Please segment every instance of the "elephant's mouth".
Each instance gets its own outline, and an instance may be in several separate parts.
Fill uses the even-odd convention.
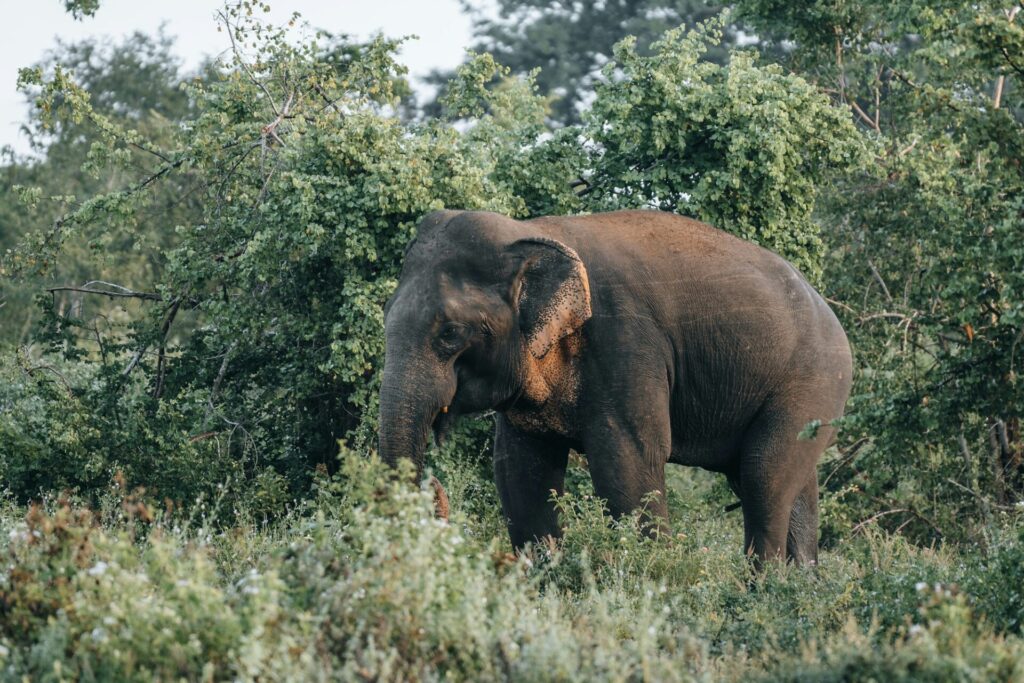
[[[436,445],[441,447],[449,433],[456,417],[455,413],[450,406],[444,406],[438,413],[432,423],[432,429]]]

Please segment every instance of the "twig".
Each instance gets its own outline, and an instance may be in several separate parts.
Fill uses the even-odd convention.
[[[333,108],[338,115],[344,117],[345,115],[343,111],[337,106],[337,102],[344,98],[344,95],[335,100],[331,100],[323,89],[319,84],[314,84],[314,89],[321,97],[325,103],[324,107],[320,109],[321,113],[324,109]]]
[[[82,287],[66,286],[47,288],[46,291],[52,293],[60,291],[68,291],[106,296],[113,298],[134,298],[157,301],[164,301],[163,297],[159,294],[147,292],[140,292],[121,287],[121,291],[106,291],[87,288],[89,284],[95,284],[95,282],[91,282]],[[117,287],[117,285],[110,285]]]
[[[886,312],[881,312],[870,314],[862,317],[857,320],[858,324],[862,324],[873,320],[886,318],[899,320],[902,323],[913,318],[913,316],[906,316],[905,314],[893,312]]]
[[[231,354],[237,346],[237,342],[232,342],[226,350],[220,367],[209,396],[207,410],[204,419],[204,424],[208,421],[210,416],[215,409],[214,402],[226,373]]]
[[[885,516],[900,513],[912,512],[911,510],[903,508],[897,508],[895,509],[889,510],[877,513],[859,523],[852,528],[851,533],[856,533],[869,524]]]
[[[859,452],[871,440],[867,437],[862,437],[847,449],[831,472],[826,476],[821,485],[822,490],[826,487],[831,478],[836,474],[844,467],[851,463]]]
[[[867,261],[872,274],[881,287],[888,302],[892,303],[893,299],[891,293],[872,260],[868,256]]]
[[[868,125],[877,132],[881,131],[876,121],[869,116],[857,103],[854,99],[850,99],[849,103],[854,112]]]
[[[223,11],[219,10],[217,14],[224,23],[227,32],[232,46],[232,51],[236,58],[239,65],[252,83],[262,90],[266,96],[275,116],[281,115],[276,106],[272,95],[263,83],[257,79],[243,58],[240,51],[237,46],[230,21]]]
[[[907,146],[898,152],[897,155],[899,157],[903,157],[915,148],[921,138],[917,138]]]
[[[73,396],[73,390],[71,384],[61,372],[52,366],[43,363],[33,366],[30,364],[30,360],[27,348],[22,347],[21,351],[21,355],[24,360],[24,363],[19,363],[24,371],[30,376],[41,370],[47,371],[53,374],[60,380],[69,396]]]
[[[911,507],[901,510],[908,513],[930,527],[937,537],[943,538],[945,535],[935,522],[930,519]],[[875,496],[868,495],[869,499],[879,505],[888,505],[888,502],[881,499]],[[869,522],[872,520],[865,520],[865,522]]]
[[[856,313],[855,309],[848,305],[844,303],[834,299],[828,297],[824,297],[827,302],[831,304],[842,308],[852,313]]]
[[[1014,506],[1004,505],[994,502],[986,498],[979,493],[948,477],[946,481],[976,498],[983,504],[999,510],[1012,512],[1017,510]]]
[[[171,326],[176,316],[182,302],[183,297],[180,296],[175,298],[171,305],[161,329],[161,338],[159,350],[157,369],[157,381],[153,393],[153,398],[159,399],[162,393],[166,371],[166,361],[165,354],[167,337]]]
[[[171,159],[162,153],[139,144],[135,142],[129,142],[128,144],[133,147],[147,153],[157,157],[166,163],[173,163]]]

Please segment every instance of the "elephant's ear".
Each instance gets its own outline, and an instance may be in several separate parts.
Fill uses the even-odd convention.
[[[518,306],[520,325],[532,355],[537,358],[544,357],[556,342],[579,329],[591,316],[591,298],[586,268],[575,251],[561,242],[544,238],[527,238],[516,242],[509,248],[521,261],[512,295]]]

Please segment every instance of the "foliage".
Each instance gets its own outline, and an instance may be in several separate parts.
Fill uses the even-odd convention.
[[[817,572],[778,567],[755,578],[734,550],[738,528],[713,515],[691,520],[686,534],[656,542],[644,538],[633,524],[613,523],[583,498],[562,503],[569,514],[567,544],[559,551],[514,559],[475,517],[457,511],[451,524],[434,519],[431,489],[414,489],[376,462],[352,455],[336,477],[319,479],[316,494],[302,509],[268,527],[245,522],[217,531],[211,516],[187,519],[153,510],[123,491],[107,500],[103,513],[89,512],[68,499],[0,514],[0,617],[0,668],[5,678],[275,680],[306,678],[401,680],[843,680],[903,676],[905,680],[1014,679],[1022,673],[1024,646],[999,613],[988,613],[966,586],[978,554],[945,554],[914,548],[899,538],[876,532],[853,540],[841,553],[826,553]],[[700,504],[701,487],[673,490],[691,504]],[[1022,544],[1011,540],[1006,548],[1020,554]]]
[[[66,82],[73,77],[77,96],[86,97],[96,121],[77,117],[60,97],[50,106],[35,108],[32,120],[23,129],[37,157],[18,158],[8,151],[0,171],[0,249],[15,250],[34,230],[45,236],[70,209],[86,199],[131,182],[137,174],[152,172],[162,160],[155,152],[172,138],[180,122],[192,115],[192,101],[180,86],[185,79],[173,51],[173,40],[162,34],[152,37],[135,32],[118,45],[92,39],[73,44],[61,43],[38,64],[22,73],[27,81],[49,74]],[[169,178],[158,187],[152,188],[149,210],[107,225],[104,230],[82,230],[74,240],[64,239],[60,260],[43,258],[41,275],[19,282],[4,278],[0,282],[0,342],[26,343],[38,318],[31,303],[42,288],[99,280],[137,289],[148,285],[162,269],[164,252],[176,239],[167,226],[196,219],[199,206],[181,179]],[[53,307],[85,320],[101,310],[109,314],[106,322],[116,325],[125,321],[124,316],[110,315],[111,308],[83,293],[64,290],[52,292]],[[130,126],[137,134],[128,146],[140,154],[134,158],[108,154],[109,137],[121,126]],[[133,299],[123,298],[118,302],[133,311]],[[33,104],[40,93],[34,90],[25,93]],[[0,263],[0,275],[11,274]]]
[[[943,2],[867,3],[818,2],[795,4],[753,0],[739,3],[742,16],[759,30],[795,45],[788,64],[834,98],[872,142],[872,157],[860,172],[840,178],[834,190],[822,194],[819,208],[829,252],[827,288],[852,340],[857,360],[857,381],[844,427],[847,449],[830,479],[832,491],[842,491],[846,519],[863,519],[881,511],[884,523],[922,539],[982,537],[985,524],[1024,495],[1020,422],[1024,399],[1018,368],[1024,328],[1024,241],[1022,235],[1024,180],[1020,160],[1024,147],[1020,70],[1014,56],[1024,48],[1018,3],[998,1],[968,4]]]
[[[99,0],[64,0],[65,10],[73,15],[75,19],[81,20],[86,16],[93,17],[98,10],[100,4]]]
[[[613,45],[630,36],[636,40],[642,53],[666,31],[682,25],[691,28],[721,12],[721,6],[700,0],[620,0],[612,2],[593,0],[571,3],[552,3],[541,0],[501,0],[495,4],[462,0],[464,10],[473,18],[474,50],[491,54],[514,73],[525,76],[537,68],[537,86],[550,102],[550,118],[562,124],[579,124],[597,83],[602,81],[602,69],[613,60]],[[728,45],[734,41],[731,34],[726,45],[712,47],[712,59],[721,63],[726,58]],[[452,73],[433,73],[429,80],[444,89]]]
[[[670,31],[651,46],[652,56],[644,57],[637,53],[635,41],[628,39],[616,46],[614,63],[604,69],[611,82],[599,87],[585,130],[594,147],[593,177],[587,177],[588,208],[599,209],[623,206],[654,207],[697,217],[785,256],[815,282],[820,280],[823,251],[818,225],[811,219],[817,193],[826,188],[829,171],[854,167],[864,151],[847,116],[835,107],[809,83],[774,66],[759,67],[752,53],[735,53],[726,67],[701,59],[710,45],[719,41],[723,18],[687,35],[681,28]]]
[[[264,25],[259,2],[234,2],[219,16],[229,55],[191,75],[181,73],[166,39],[134,36],[122,45],[66,44],[20,78],[35,107],[29,129],[38,159],[6,157],[0,182],[0,243],[6,252],[0,335],[0,475],[11,496],[0,508],[0,669],[4,678],[77,679],[679,680],[1006,679],[1024,677],[1021,394],[1016,357],[1022,347],[1022,106],[1018,63],[1024,35],[1013,3],[740,1],[736,10],[781,67],[750,51],[710,60],[726,21],[619,42],[599,84],[578,72],[579,124],[551,127],[546,75],[484,53],[472,55],[445,89],[442,115],[410,117],[404,68],[393,58],[399,42],[380,38],[367,44]],[[855,347],[857,380],[838,444],[821,466],[824,549],[817,570],[774,565],[755,576],[741,554],[742,524],[723,483],[693,471],[671,473],[672,533],[653,540],[637,533],[635,519],[608,520],[576,456],[559,507],[567,528],[562,543],[511,556],[489,473],[490,416],[467,422],[429,460],[453,499],[452,523],[434,521],[429,489],[413,490],[372,460],[384,301],[394,288],[404,248],[424,212],[443,207],[489,209],[520,217],[642,206],[689,213],[782,253],[818,283],[841,317]],[[564,13],[566,38],[599,20],[614,34],[629,20],[603,22],[595,12],[652,12],[662,4],[578,3]],[[555,55],[576,47],[559,33]]]

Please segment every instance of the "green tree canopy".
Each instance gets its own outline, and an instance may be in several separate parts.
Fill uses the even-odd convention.
[[[666,31],[683,25],[690,28],[717,15],[723,5],[702,0],[585,0],[578,2],[539,0],[500,0],[495,4],[461,0],[464,10],[473,18],[474,50],[491,54],[515,74],[524,76],[539,68],[535,78],[541,93],[551,98],[551,119],[561,123],[578,123],[601,77],[602,69],[613,60],[613,46],[628,35],[634,37],[640,54],[648,54],[650,45]],[[709,58],[720,62],[726,57],[728,44],[710,46]],[[430,80],[442,88],[452,75],[446,72],[434,74]]]

